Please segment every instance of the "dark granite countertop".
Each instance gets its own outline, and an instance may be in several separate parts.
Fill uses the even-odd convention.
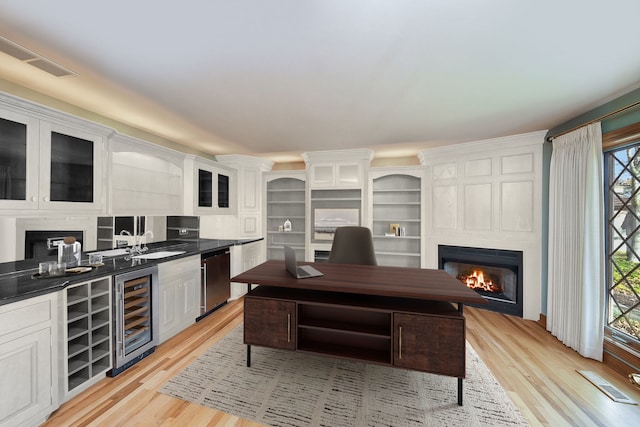
[[[195,255],[227,249],[233,246],[246,244],[261,240],[262,238],[235,240],[201,239],[194,241],[169,241],[152,243],[148,244],[148,253],[160,251],[185,251],[181,254],[159,259],[133,259],[128,256],[105,257],[102,262],[106,265],[94,268],[89,272],[49,278],[33,278],[34,274],[38,273],[38,266],[39,262],[55,260],[55,257],[0,263],[0,305],[6,304],[61,290],[70,285],[83,282],[101,277],[111,276]],[[88,263],[88,252],[82,255],[82,265]]]

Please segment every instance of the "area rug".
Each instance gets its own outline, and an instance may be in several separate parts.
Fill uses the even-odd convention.
[[[457,406],[457,379],[407,370],[288,351],[252,346],[252,367],[246,368],[246,348],[243,344],[243,333],[241,324],[164,385],[161,392],[178,398],[271,426],[331,426],[526,426],[525,420],[471,346],[467,342],[467,377],[464,381],[464,406]]]

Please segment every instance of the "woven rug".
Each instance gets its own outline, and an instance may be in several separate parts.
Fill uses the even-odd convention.
[[[471,346],[467,342],[467,377],[464,381],[464,406],[457,406],[457,379],[407,370],[288,351],[252,346],[252,367],[246,368],[246,348],[243,344],[242,326],[238,326],[168,382],[160,391],[178,398],[271,426],[456,426],[522,426],[528,424]]]

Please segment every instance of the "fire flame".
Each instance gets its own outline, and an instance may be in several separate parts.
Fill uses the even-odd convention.
[[[494,292],[499,292],[500,290],[499,286],[497,286],[490,280],[485,280],[483,272],[474,270],[472,274],[468,276],[461,276],[460,278],[462,282],[468,287],[472,289],[480,289],[485,291]]]

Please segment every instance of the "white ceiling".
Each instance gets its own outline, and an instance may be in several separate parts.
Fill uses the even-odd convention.
[[[380,157],[408,156],[423,148],[552,128],[640,85],[640,0],[323,0],[184,0],[177,2],[114,0],[99,2],[81,0],[0,0],[0,34],[76,72],[77,76],[56,78],[0,52],[0,77],[143,130],[211,154],[252,154],[280,161],[300,160],[298,154],[305,151],[369,147]]]

